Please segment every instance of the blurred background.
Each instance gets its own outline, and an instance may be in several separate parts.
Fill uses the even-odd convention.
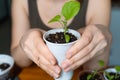
[[[11,2],[10,0],[0,0],[0,53],[9,53],[10,52],[9,48],[10,48],[11,32],[11,23],[10,14],[10,10],[11,4],[10,6]]]
[[[120,30],[119,32],[120,28],[120,0],[112,0],[112,4],[111,19],[110,30],[111,30],[113,37],[112,45],[110,53],[110,56],[109,65],[120,65]],[[10,53],[10,49],[11,35],[11,18],[10,14],[11,16],[10,12],[11,6],[11,1],[9,0],[0,0],[0,53],[5,53],[9,54]]]

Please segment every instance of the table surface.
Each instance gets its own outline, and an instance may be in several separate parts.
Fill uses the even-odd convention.
[[[41,69],[35,65],[32,66],[27,68],[25,68],[23,69],[21,73],[20,73],[18,77],[21,79],[19,80],[49,80],[47,79],[51,80],[55,80],[54,79]],[[77,80],[78,72],[79,74],[80,69],[78,69],[74,71],[74,75],[72,80]]]

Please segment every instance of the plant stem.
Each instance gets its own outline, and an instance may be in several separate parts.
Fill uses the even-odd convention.
[[[68,30],[67,24],[67,20],[62,20],[61,22],[63,23],[64,27],[64,37],[67,44],[70,40],[70,36],[67,34],[66,34]]]
[[[66,20],[62,20],[62,21],[64,25],[64,34],[65,36],[68,29],[67,26],[67,21]]]
[[[92,80],[94,78],[97,73],[97,71],[96,69],[93,73]]]

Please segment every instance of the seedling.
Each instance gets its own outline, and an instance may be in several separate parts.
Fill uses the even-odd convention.
[[[87,80],[93,80],[93,79],[98,72],[99,74],[98,70],[94,70],[92,73],[87,76]],[[103,67],[104,65],[104,61],[100,60],[99,59],[99,63],[98,61],[100,67]]]
[[[116,79],[120,78],[120,74],[119,76],[120,72],[120,66],[116,66],[114,67],[116,71],[115,75],[110,75],[110,72],[105,72],[106,77],[107,75],[108,80],[118,80]]]
[[[67,2],[63,5],[62,9],[61,14],[59,14],[52,18],[48,23],[57,22],[59,22],[63,28],[64,30],[64,35],[66,43],[68,43],[70,40],[70,36],[67,34],[66,34],[68,31],[68,26],[67,28],[68,21],[77,15],[80,9],[80,2],[79,2],[75,0],[71,0]]]

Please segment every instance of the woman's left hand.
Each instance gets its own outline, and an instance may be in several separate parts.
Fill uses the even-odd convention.
[[[62,64],[62,68],[66,71],[68,71],[73,70],[77,68],[86,62],[91,59],[96,55],[98,55],[99,50],[100,51],[104,51],[104,48],[108,46],[109,43],[110,45],[111,37],[111,33],[109,32],[109,28],[105,26],[98,24],[94,25],[90,25],[88,26],[83,30],[82,31],[82,35],[80,39],[70,48],[66,54],[66,60],[64,60]],[[81,34],[81,30],[77,30],[80,32]]]

